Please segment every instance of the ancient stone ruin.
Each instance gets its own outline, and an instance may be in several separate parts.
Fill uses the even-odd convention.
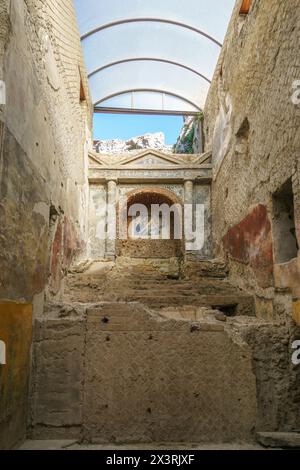
[[[190,19],[177,2],[148,2],[146,14],[133,19],[125,39],[129,42],[143,31],[149,35],[147,45],[161,47],[161,55],[147,57],[135,42],[130,56],[119,57],[113,47],[124,43],[110,40],[115,28],[127,27],[123,17],[97,17],[91,1],[84,2],[90,21],[99,21],[83,31],[80,2],[47,0],[15,1],[1,0],[0,9],[0,216],[0,449],[43,447],[43,440],[67,441],[69,446],[100,445],[176,445],[212,445],[286,447],[299,445],[300,415],[300,253],[300,129],[299,69],[300,11],[298,1],[234,1],[226,37],[203,36],[196,6]],[[141,136],[125,141],[93,141],[93,112],[173,113],[185,115],[185,124],[175,147],[165,145],[163,134]],[[169,40],[176,25],[169,23],[179,7],[182,14],[181,33],[186,32],[186,42]],[[196,67],[202,57],[216,57],[215,71],[208,77]],[[152,29],[158,14],[165,37],[157,42]],[[190,53],[190,34],[203,50]],[[165,69],[164,85],[153,87],[150,77],[160,81]],[[184,53],[182,61],[170,56],[170,43],[177,54]],[[101,64],[89,63],[95,47]],[[122,78],[122,88],[114,89],[114,77]],[[208,2],[217,15],[222,3]],[[163,206],[168,218],[152,209]],[[103,46],[94,41],[100,33]]]

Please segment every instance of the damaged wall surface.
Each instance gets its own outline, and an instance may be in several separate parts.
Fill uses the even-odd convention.
[[[283,2],[262,2],[254,0],[247,16],[239,14],[239,3],[237,3],[206,104],[204,129],[207,150],[212,149],[214,169],[213,194],[213,218],[215,251],[217,255],[228,255],[231,268],[231,275],[238,284],[265,299],[275,299],[276,310],[276,290],[288,288],[295,299],[299,298],[299,282],[297,248],[283,265],[276,255],[275,244],[283,245],[284,238],[290,237],[293,229],[294,245],[299,244],[300,211],[299,198],[300,190],[299,141],[300,109],[293,101],[293,83],[298,79],[300,14],[297,1]],[[295,216],[294,229],[291,222],[286,237],[282,230],[275,230],[277,213],[275,196],[290,179],[292,188],[290,205]]]
[[[297,1],[252,0],[249,12],[241,12],[238,0],[204,110],[182,133],[183,142],[198,148],[199,154],[173,154],[152,149],[123,154],[100,154],[91,149],[92,111],[75,14],[72,0],[0,1],[0,80],[5,81],[6,103],[0,106],[0,448],[14,448],[27,437],[35,439],[72,439],[110,443],[141,442],[254,442],[256,431],[300,431],[299,397],[300,368],[292,363],[293,341],[300,338],[300,107],[293,98],[299,65],[300,12]],[[178,202],[180,207],[202,205],[205,228],[205,244],[193,251],[186,240],[178,248],[172,243],[137,246],[132,238],[124,248],[122,239],[101,239],[99,227],[107,226],[106,202],[117,216],[123,195],[133,202]],[[130,220],[126,211],[126,229]],[[117,217],[113,227],[119,229]]]
[[[36,324],[35,351],[35,382],[32,401],[33,407],[31,437],[36,438],[76,438],[91,442],[223,442],[234,441],[238,435],[241,440],[251,439],[256,417],[256,394],[255,377],[252,371],[251,350],[234,328],[213,320],[198,322],[165,317],[150,311],[138,303],[108,303],[90,309],[84,314],[78,308],[60,320],[59,310],[48,312],[48,318]]]
[[[0,79],[4,81],[6,89],[6,103],[0,106],[0,241],[0,296],[1,304],[0,327],[0,340],[5,340],[8,353],[7,365],[0,366],[1,391],[14,389],[18,394],[13,393],[3,401],[1,396],[0,428],[0,447],[10,447],[25,436],[25,421],[30,359],[28,353],[30,349],[31,323],[26,322],[21,304],[32,306],[34,316],[42,314],[44,295],[52,296],[60,293],[62,279],[74,256],[84,247],[86,227],[87,179],[87,155],[91,129],[91,108],[73,2],[69,0],[44,2],[40,0],[16,1],[1,0],[0,5],[1,24],[0,43]],[[22,374],[26,373],[27,377],[19,376],[20,368],[15,368],[15,375],[9,375],[24,352],[13,339],[17,331],[28,339],[26,361]],[[80,101],[80,85],[86,90],[86,101]]]
[[[172,265],[158,265],[150,260],[138,260],[118,258],[117,262],[93,262],[87,270],[76,269],[69,277],[65,303],[48,304],[44,317],[35,322],[33,381],[32,386],[30,436],[34,439],[71,438],[84,441],[119,442],[236,442],[241,439],[251,442],[255,441],[256,432],[297,431],[299,420],[299,369],[291,360],[292,342],[299,332],[296,327],[273,319],[273,310],[266,305],[255,305],[254,298],[228,283],[226,265],[214,261],[186,263],[184,274],[177,273]],[[292,309],[292,300],[287,304],[286,295],[280,297],[282,315]],[[265,310],[265,318],[256,318],[255,311]]]
[[[258,343],[252,342],[257,378],[259,410],[266,419],[260,420],[261,428],[268,430],[298,430],[300,425],[299,413],[295,411],[299,405],[299,372],[292,362],[292,342],[300,338],[300,332],[291,317],[299,324],[299,294],[300,188],[300,109],[293,98],[295,80],[299,79],[299,50],[300,14],[298,1],[276,2],[252,0],[248,14],[240,14],[240,1],[236,6],[207,100],[204,115],[204,126],[206,151],[212,150],[213,169],[212,202],[213,231],[215,254],[228,261],[230,281],[256,297],[256,316],[273,321],[275,330],[270,325],[261,331]],[[266,357],[276,357],[276,367],[272,366]],[[283,326],[280,332],[274,333],[279,324]]]

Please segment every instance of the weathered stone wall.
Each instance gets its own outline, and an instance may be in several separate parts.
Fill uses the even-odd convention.
[[[299,128],[300,122],[300,107],[292,102],[293,82],[299,78],[299,47],[300,15],[298,2],[294,0],[287,2],[254,0],[248,16],[239,15],[239,1],[236,7],[206,104],[204,129],[207,149],[213,149],[214,175],[213,190],[213,221],[215,250],[217,255],[225,254],[229,258],[232,278],[242,286],[263,298],[274,298],[274,288],[291,288],[294,297],[298,297],[299,276],[290,276],[289,286],[284,285],[284,279],[279,279],[283,267],[278,267],[274,253],[274,222],[275,216],[273,196],[291,177],[294,196],[296,233],[300,242],[299,192],[300,188],[300,168],[299,164],[300,140]],[[284,269],[297,273],[297,260],[293,259]],[[274,267],[277,274],[274,281]]]
[[[258,411],[256,429],[260,431],[272,432],[276,431],[297,432],[299,428],[300,413],[299,406],[299,390],[300,368],[292,363],[291,358],[292,344],[293,338],[299,337],[299,330],[292,325],[271,325],[267,323],[258,327],[255,325],[248,325],[245,329],[243,337],[252,350],[253,358],[253,368],[256,378],[257,399]]]
[[[37,321],[35,341],[35,386],[33,392],[32,425],[31,434],[32,438],[77,438],[85,441],[116,442],[223,442],[251,440],[257,416],[255,377],[252,370],[252,358],[251,349],[241,338],[238,328],[213,320],[205,322],[166,317],[150,311],[139,303],[104,303],[84,313],[78,308],[55,310],[49,312],[48,317]]]
[[[292,342],[299,337],[299,329],[292,325],[292,312],[299,325],[299,252],[287,249],[284,255],[295,253],[293,258],[282,264],[276,255],[276,246],[284,243],[277,237],[284,236],[285,226],[289,227],[287,236],[300,239],[300,157],[300,108],[292,98],[294,81],[299,80],[300,60],[300,12],[297,0],[285,2],[269,0],[263,1],[253,0],[249,15],[239,15],[240,1],[236,6],[206,104],[204,126],[206,151],[212,149],[213,169],[212,199],[213,233],[215,254],[228,260],[231,281],[247,291],[256,295],[256,316],[273,321],[277,324],[277,328],[266,327],[251,344],[254,352],[254,366],[257,378],[259,411],[261,427],[267,430],[299,430],[299,413],[295,411],[299,403],[299,372],[292,364]],[[295,225],[293,232],[291,210],[278,214],[278,195],[282,189],[287,187],[290,180],[294,201],[289,202],[291,209],[294,203]],[[278,227],[278,218],[284,215],[287,221]],[[285,188],[285,197],[290,196]],[[278,329],[280,323],[286,327]]]
[[[5,366],[0,366],[1,387],[18,390],[21,401],[12,394],[10,399],[1,402],[0,423],[0,447],[10,447],[25,435],[24,419],[30,359],[26,355],[26,379],[19,377],[20,371],[11,360],[12,356],[19,362],[18,356],[23,352],[13,340],[16,330],[30,338],[31,331],[27,332],[28,325],[22,321],[20,303],[32,305],[34,317],[42,314],[44,294],[50,296],[59,295],[64,275],[74,256],[84,248],[86,236],[87,164],[91,127],[91,107],[74,8],[72,0],[46,0],[10,1],[0,0],[0,79],[6,82],[6,105],[0,106],[0,215],[1,219],[0,230],[0,299],[8,301],[10,313],[3,324],[0,319],[0,339],[5,337],[9,360]],[[80,86],[81,80],[86,93],[86,101],[80,101]],[[6,383],[10,374],[10,383]]]
[[[122,257],[142,259],[168,259],[172,258],[177,257],[179,258],[183,256],[183,245],[181,240],[133,240],[130,239],[126,240],[117,240],[117,255]]]

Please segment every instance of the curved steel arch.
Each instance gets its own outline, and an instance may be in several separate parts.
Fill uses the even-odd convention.
[[[89,31],[81,36],[81,40],[83,41],[89,37],[103,30],[124,24],[130,23],[143,22],[152,22],[168,24],[187,29],[197,33],[205,37],[216,44],[221,48],[222,44],[216,39],[207,33],[193,26],[173,20],[160,18],[152,18],[146,17],[144,18],[130,18],[116,21],[108,23],[93,29],[93,30]]]
[[[94,107],[95,107],[105,101],[115,97],[118,96],[131,93],[138,92],[149,92],[165,94],[171,96],[178,98],[193,106],[198,109],[199,112],[202,112],[202,110],[197,104],[182,96],[172,92],[166,90],[158,89],[147,89],[140,88],[142,89],[133,89],[121,90],[115,93],[108,95],[94,103]]]
[[[155,58],[149,57],[143,57],[139,58],[135,57],[136,58],[131,58],[120,60],[106,64],[105,65],[98,68],[88,74],[88,78],[90,78],[100,72],[106,69],[120,64],[139,61],[149,61],[165,63],[177,66],[185,69],[197,75],[205,80],[209,83],[211,83],[211,80],[204,75],[197,71],[197,70],[185,65],[175,61],[164,59]]]

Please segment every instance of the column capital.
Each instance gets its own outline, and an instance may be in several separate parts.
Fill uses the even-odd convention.
[[[106,182],[107,184],[112,183],[118,184],[118,178],[106,178]]]

